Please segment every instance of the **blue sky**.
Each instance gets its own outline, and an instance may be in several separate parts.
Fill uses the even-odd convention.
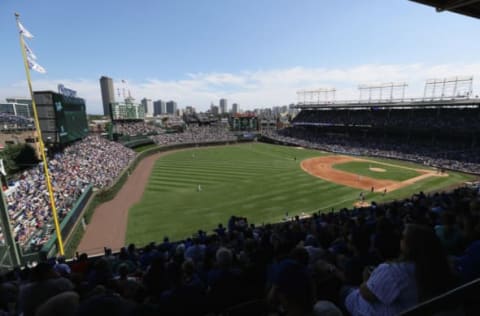
[[[101,0],[63,1],[57,0],[0,0],[0,98],[28,95],[13,12],[19,12],[23,23],[35,37],[29,44],[38,57],[38,62],[49,71],[45,75],[33,74],[34,89],[56,89],[57,83],[63,83],[86,99],[88,112],[101,113],[99,78],[103,74],[115,79],[116,88],[122,88],[121,79],[126,80],[126,87],[138,101],[143,97],[177,101],[181,107],[192,105],[203,111],[223,97],[240,104],[241,109],[288,104],[297,101],[296,92],[300,89],[337,87],[337,99],[358,98],[357,84],[397,81],[408,81],[407,96],[420,96],[425,79],[462,75],[477,75],[480,70],[478,55],[480,44],[476,37],[480,29],[480,20],[451,13],[436,13],[434,9],[405,0],[188,0]],[[480,92],[475,83],[474,93]]]

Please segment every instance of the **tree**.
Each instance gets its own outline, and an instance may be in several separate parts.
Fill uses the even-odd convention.
[[[23,145],[18,155],[15,160],[20,169],[30,168],[32,165],[36,165],[39,161],[37,157],[35,149],[30,145],[28,144],[21,144]]]
[[[13,145],[7,145],[1,153],[0,151],[0,155],[3,160],[4,165],[7,175],[9,175],[13,174],[17,172],[19,168],[15,161],[15,158],[18,154],[20,150],[20,146],[17,144]]]
[[[22,170],[30,167],[38,162],[37,156],[34,148],[28,144],[12,144],[6,146],[4,150],[0,154],[0,158],[4,160],[4,165],[7,176],[14,174]]]

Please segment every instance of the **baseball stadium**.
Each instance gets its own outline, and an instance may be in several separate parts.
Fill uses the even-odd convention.
[[[296,101],[284,115],[252,112],[220,114],[188,112],[158,119],[147,117],[148,107],[127,96],[124,102],[106,102],[110,117],[94,122],[87,114],[85,100],[60,84],[59,91],[31,91],[30,104],[13,102],[12,110],[0,112],[0,176],[2,187],[0,210],[0,311],[10,315],[233,315],[478,315],[480,286],[480,98],[474,93],[474,76],[459,76],[426,80],[422,95],[406,98],[407,82],[358,85],[359,99],[337,99],[333,88],[299,90]],[[466,15],[480,17],[479,1],[413,1]],[[27,33],[19,23],[21,46]],[[100,79],[103,98],[105,77]]]

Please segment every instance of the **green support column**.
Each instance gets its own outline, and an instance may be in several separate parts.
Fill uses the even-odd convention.
[[[5,241],[5,245],[7,246],[12,266],[13,267],[20,266],[21,264],[20,258],[13,234],[11,229],[8,212],[8,209],[6,205],[3,190],[0,189],[0,196],[1,194],[0,203],[0,223],[1,227],[4,237]]]

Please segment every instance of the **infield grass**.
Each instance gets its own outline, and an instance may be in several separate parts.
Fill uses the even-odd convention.
[[[261,224],[281,221],[288,211],[289,216],[318,211],[337,210],[343,207],[351,208],[358,198],[360,190],[328,182],[308,174],[299,167],[303,159],[331,154],[312,150],[258,143],[192,149],[170,153],[157,160],[141,201],[130,209],[126,240],[141,245],[154,241],[160,241],[165,235],[174,240],[190,236],[198,230],[211,231],[220,223],[226,224],[231,215],[244,216],[248,218],[250,223]],[[383,196],[379,193],[365,193],[368,201],[374,200],[380,202],[406,197],[415,192],[437,190],[469,180],[473,177],[452,172],[450,177],[438,177],[425,179],[411,186],[394,191]]]

